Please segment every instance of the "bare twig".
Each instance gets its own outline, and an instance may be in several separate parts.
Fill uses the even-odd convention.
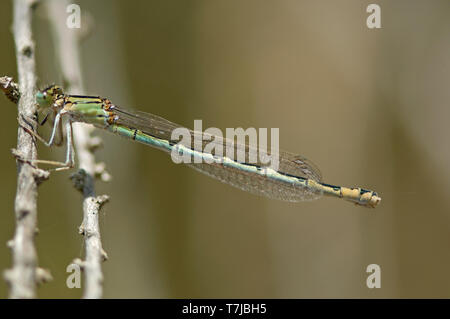
[[[73,123],[73,130],[79,166],[80,170],[71,177],[75,187],[83,193],[83,221],[79,232],[85,236],[85,262],[76,262],[83,266],[85,277],[83,298],[101,298],[103,277],[101,266],[101,262],[107,258],[106,254],[102,248],[98,218],[101,206],[109,199],[106,195],[100,196],[95,195],[94,177],[99,176],[106,181],[109,176],[104,169],[99,170],[102,166],[96,163],[93,151],[100,143],[99,137],[91,137],[93,128],[84,124]],[[84,94],[78,45],[78,38],[77,29],[69,29],[66,25],[66,9],[69,4],[69,1],[53,1],[47,7],[54,37],[57,45],[57,55],[59,59],[65,86],[71,94]]]
[[[5,272],[5,277],[10,287],[9,298],[33,298],[36,294],[36,284],[38,279],[49,278],[49,273],[38,268],[37,254],[34,244],[34,239],[37,227],[37,187],[40,181],[48,178],[48,173],[33,167],[27,163],[17,160],[18,171],[15,204],[16,227],[14,237],[7,245],[12,249],[13,267]],[[34,95],[36,84],[34,49],[31,26],[32,18],[32,7],[35,2],[27,0],[14,0],[13,32],[16,48],[16,53],[18,69],[20,100],[18,100],[18,109],[19,117],[33,118],[36,111],[34,100]],[[19,127],[18,132],[17,153],[28,159],[36,159],[37,155],[36,147],[32,136]],[[19,97],[9,90],[9,97]],[[15,87],[10,83],[5,88]]]
[[[0,86],[5,95],[7,96],[9,100],[16,104],[18,103],[20,97],[20,93],[18,84],[14,82],[12,77],[6,76],[4,76],[0,78]]]

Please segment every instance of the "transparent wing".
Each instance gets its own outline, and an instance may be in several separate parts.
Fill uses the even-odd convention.
[[[275,180],[234,167],[227,167],[219,163],[193,163],[187,165],[209,176],[236,187],[249,192],[277,199],[289,201],[312,200],[321,195],[313,192],[306,188],[293,183]],[[172,131],[183,126],[171,122],[161,117],[148,113],[126,110],[116,107],[118,118],[116,123],[133,129],[137,129],[149,135],[176,143],[180,143],[189,148],[194,149],[194,131],[190,130],[192,140],[186,141],[172,140]],[[258,147],[247,144],[237,143],[229,139],[218,136],[207,135],[203,132],[202,151],[207,144],[211,155],[218,155],[215,150],[233,148],[235,153],[230,159],[238,161],[237,155],[240,153],[245,154],[245,160],[240,162],[264,168],[271,165],[260,161]],[[322,178],[320,171],[313,163],[302,156],[283,151],[278,151],[279,163],[278,172],[295,177],[300,177],[320,182]],[[256,158],[256,162],[249,161]],[[224,150],[224,155],[228,157]]]

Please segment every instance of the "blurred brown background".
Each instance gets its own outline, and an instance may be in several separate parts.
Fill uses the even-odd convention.
[[[216,181],[183,166],[173,164],[165,153],[101,132],[105,145],[98,155],[113,176],[112,183],[98,183],[98,193],[110,194],[111,202],[104,207],[101,218],[102,242],[111,260],[104,263],[105,297],[168,298],[329,298],[450,297],[450,168],[449,126],[450,74],[450,1],[376,1],[382,8],[382,29],[372,31],[366,27],[366,7],[374,1],[303,1],[173,0],[156,1],[79,1],[82,11],[93,22],[91,35],[81,47],[87,93],[109,97],[116,104],[157,114],[191,128],[195,119],[202,119],[205,127],[280,127],[280,148],[306,156],[320,167],[326,182],[347,186],[360,186],[379,191],[383,201],[374,211],[329,198],[303,203],[286,203],[257,197]],[[82,219],[81,198],[68,179],[70,172],[55,173],[39,189],[39,235],[36,240],[40,266],[50,269],[55,279],[38,290],[39,298],[80,298],[81,290],[66,288],[66,266],[83,253],[83,241],[76,231]],[[2,116],[0,142],[2,173],[0,227],[0,271],[11,266],[11,255],[5,244],[13,235],[16,168],[10,149],[16,146],[16,108],[6,98],[0,97]],[[60,81],[45,9],[38,8],[34,23],[40,86]],[[0,75],[17,75],[11,30],[11,1],[3,1],[0,12]],[[381,266],[382,289],[367,289],[365,268],[372,262]],[[39,145],[41,159],[63,159],[63,150],[49,150]],[[0,297],[7,297],[6,283],[0,281]]]

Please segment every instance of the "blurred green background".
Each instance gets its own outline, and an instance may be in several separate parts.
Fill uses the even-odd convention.
[[[285,203],[255,196],[216,181],[183,166],[174,164],[165,153],[99,131],[105,145],[97,154],[114,178],[110,183],[97,182],[97,193],[111,196],[101,215],[102,241],[110,258],[104,265],[106,298],[332,298],[450,297],[450,202],[449,91],[450,75],[450,1],[376,1],[382,8],[382,29],[372,31],[366,27],[366,7],[374,1],[305,1],[209,0],[109,1],[78,1],[93,31],[82,45],[83,74],[88,93],[108,97],[116,104],[153,113],[192,128],[194,119],[202,119],[205,127],[279,127],[281,148],[306,156],[320,167],[326,182],[347,186],[360,186],[378,191],[383,201],[374,211],[329,198],[303,203]],[[83,254],[83,240],[76,230],[82,221],[81,196],[71,185],[68,172],[54,173],[39,189],[39,234],[36,240],[40,266],[50,269],[55,279],[37,290],[40,298],[79,298],[82,290],[66,288],[66,266]],[[0,96],[3,123],[0,136],[2,174],[0,228],[0,271],[11,266],[11,255],[5,243],[13,237],[16,166],[10,151],[17,144],[16,106]],[[61,83],[45,9],[37,8],[34,25],[40,86]],[[10,31],[12,12],[11,1],[3,1],[0,13],[0,75],[16,75],[14,45]],[[381,266],[382,289],[367,289],[365,268],[372,262]],[[64,149],[49,150],[39,144],[40,158],[62,160]],[[7,297],[7,285],[0,281],[0,297]]]

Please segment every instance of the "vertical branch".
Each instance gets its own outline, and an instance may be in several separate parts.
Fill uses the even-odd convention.
[[[85,261],[75,260],[84,270],[84,298],[101,298],[103,291],[102,283],[103,279],[101,264],[108,257],[102,247],[98,218],[101,207],[108,199],[107,195],[95,196],[95,186],[94,182],[95,176],[99,176],[104,180],[108,179],[108,175],[104,170],[102,165],[98,165],[95,160],[94,151],[101,143],[100,138],[91,136],[93,127],[80,123],[73,123],[74,140],[77,152],[77,157],[80,170],[71,177],[76,188],[83,193],[83,219],[79,232],[84,235],[85,243]],[[66,25],[68,1],[57,0],[47,4],[48,13],[56,46],[57,46],[56,54],[59,60],[65,87],[71,94],[80,94],[84,93],[79,50],[79,30],[71,29]]]
[[[27,161],[21,161],[21,158],[34,160],[37,156],[37,150],[32,136],[19,127],[18,132],[17,148],[14,152],[17,158],[17,186],[15,204],[16,227],[14,237],[8,244],[12,250],[13,267],[5,272],[5,278],[10,287],[9,298],[32,298],[36,296],[36,284],[42,271],[37,268],[38,263],[34,240],[37,228],[37,187],[39,183],[48,177],[48,173],[33,167]],[[33,5],[36,1],[20,0],[14,0],[13,33],[15,42],[18,71],[20,99],[18,101],[18,114],[19,118],[33,119],[36,111],[34,96],[36,85],[36,79],[34,53],[34,45],[31,27]],[[34,131],[36,124],[31,124]]]

